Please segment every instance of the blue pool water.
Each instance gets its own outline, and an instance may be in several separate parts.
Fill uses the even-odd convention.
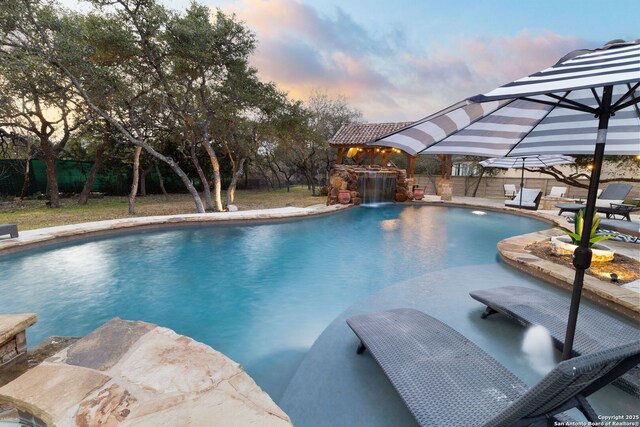
[[[177,229],[141,231],[59,245],[0,257],[0,312],[36,312],[40,321],[28,331],[28,341],[32,345],[51,335],[84,335],[113,317],[141,320],[168,327],[214,347],[243,365],[252,377],[277,401],[306,352],[323,330],[350,305],[385,287],[429,272],[447,268],[497,262],[496,242],[507,237],[548,228],[548,224],[526,218],[494,212],[478,215],[469,209],[426,206],[422,207],[389,205],[376,208],[362,207],[327,216],[282,223],[200,226]]]

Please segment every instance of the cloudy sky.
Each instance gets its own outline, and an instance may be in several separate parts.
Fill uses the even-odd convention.
[[[351,105],[361,110],[366,121],[372,122],[417,120],[453,103],[550,66],[566,53],[577,48],[596,48],[613,39],[639,39],[640,0],[617,0],[610,2],[591,0],[343,0],[198,0],[202,4],[235,14],[256,33],[259,44],[252,60],[263,80],[273,81],[295,98],[304,100],[314,91],[345,96]],[[164,0],[169,7],[179,10],[188,7],[189,0]],[[63,0],[63,4],[74,7],[75,1]]]

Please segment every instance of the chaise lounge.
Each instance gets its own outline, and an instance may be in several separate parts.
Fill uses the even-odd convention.
[[[534,325],[542,325],[548,330],[557,348],[562,349],[567,325],[567,316],[570,304],[570,295],[564,296],[529,288],[513,286],[471,291],[470,296],[488,307],[481,317],[485,318],[495,313],[501,313],[525,326]],[[625,343],[638,342],[640,335],[638,328],[627,324],[603,312],[583,304],[580,308],[573,348],[573,355],[590,354]],[[619,379],[613,384],[635,396],[640,396],[640,367],[635,367],[627,374]]]
[[[347,323],[361,341],[357,352],[361,353],[368,349],[389,379],[419,424],[425,426],[520,426],[573,421],[562,412],[577,407],[591,422],[598,422],[598,416],[585,398],[612,381],[640,362],[640,341],[563,361],[535,385],[530,388],[510,371],[484,351],[453,329],[436,319],[420,311],[404,308],[348,318]]]
[[[531,189],[523,188],[518,192],[512,200],[505,200],[505,206],[513,207],[531,210],[537,210],[542,196],[541,190],[537,189]],[[520,199],[522,194],[522,201]]]
[[[596,208],[609,208],[611,204],[622,204],[624,200],[629,194],[633,187],[631,184],[619,183],[613,183],[608,185],[606,189],[602,192],[596,200]]]
[[[563,186],[552,186],[552,187],[548,196],[550,197],[559,198],[564,198],[566,194],[567,190],[567,187]]]
[[[504,196],[507,197],[512,198],[516,195],[517,191],[516,186],[513,184],[503,184],[504,190]]]
[[[18,236],[18,228],[16,224],[0,224],[0,236],[3,235],[9,234],[11,238],[17,238]]]

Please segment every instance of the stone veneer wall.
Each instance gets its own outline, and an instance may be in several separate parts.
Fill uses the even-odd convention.
[[[344,190],[350,191],[351,203],[358,205],[362,202],[362,197],[358,190],[358,174],[373,171],[394,172],[396,175],[396,181],[395,202],[405,202],[413,199],[412,187],[416,182],[414,178],[407,178],[406,170],[395,168],[387,168],[374,165],[368,166],[346,165],[340,165],[336,164],[330,171],[327,205],[334,205],[339,203],[338,199],[339,191]]]

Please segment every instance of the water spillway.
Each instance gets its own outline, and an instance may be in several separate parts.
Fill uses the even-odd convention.
[[[374,204],[388,202],[393,202],[395,197],[397,177],[396,173],[392,173],[384,171],[356,171],[358,178],[358,187],[362,200],[362,204]]]

